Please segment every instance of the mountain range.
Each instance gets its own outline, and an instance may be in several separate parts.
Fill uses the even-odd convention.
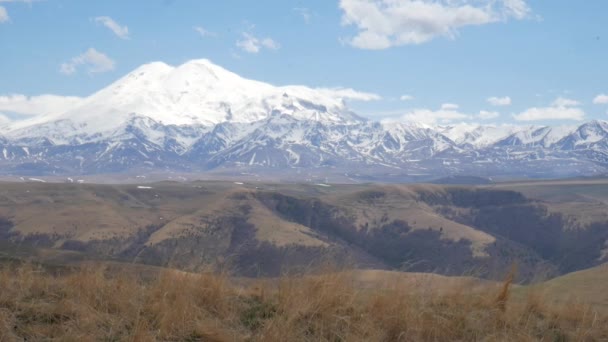
[[[301,86],[276,86],[243,78],[206,60],[193,60],[176,67],[159,62],[143,65],[97,93],[73,103],[67,109],[7,123],[0,127],[0,173],[6,175],[76,175],[122,173],[170,172],[246,175],[261,177],[281,174],[288,178],[303,180],[322,176],[351,181],[378,180],[425,180],[453,175],[472,175],[486,177],[520,177],[524,178],[584,176],[606,173],[608,164],[608,122],[596,120],[573,126],[533,126],[465,124],[432,126],[414,122],[380,122],[364,119],[346,106],[349,99],[370,100],[377,96],[346,89],[314,89]]]

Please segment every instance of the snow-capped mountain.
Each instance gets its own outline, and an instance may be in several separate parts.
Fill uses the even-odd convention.
[[[373,99],[376,95],[356,92],[349,89],[315,89],[299,86],[276,87],[266,83],[245,79],[206,60],[194,60],[176,67],[157,62],[144,65],[107,87],[61,111],[52,112],[4,125],[0,139],[0,174],[88,174],[131,171],[232,172],[298,170],[287,174],[292,177],[307,173],[348,175],[348,177],[406,179],[413,177],[431,178],[454,174],[492,176],[545,177],[605,173],[608,166],[608,122],[594,121],[571,127],[460,124],[434,127],[417,123],[373,122],[359,117],[347,107],[347,99]]]
[[[98,137],[113,133],[133,117],[144,116],[164,125],[194,125],[209,126],[225,122],[253,122],[265,119],[274,113],[289,114],[297,119],[341,123],[351,123],[363,120],[346,108],[344,98],[351,96],[374,96],[370,94],[353,94],[347,89],[314,89],[298,86],[275,87],[266,83],[245,79],[206,60],[194,60],[175,67],[159,62],[143,65],[109,86],[83,100],[77,105],[64,112],[48,114],[14,124],[10,137],[29,137],[36,134],[47,136],[56,143],[70,143],[69,139],[77,137]]]

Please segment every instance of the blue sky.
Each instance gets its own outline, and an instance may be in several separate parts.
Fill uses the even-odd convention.
[[[608,75],[608,26],[605,21],[608,5],[606,0],[551,0],[340,0],[278,1],[123,0],[86,1],[78,0],[50,0],[42,1],[0,0],[0,110],[18,112],[10,102],[17,98],[15,94],[30,96],[53,94],[65,96],[86,96],[107,85],[142,64],[157,60],[176,65],[191,59],[206,58],[242,76],[278,85],[299,84],[315,87],[347,87],[380,95],[383,100],[350,104],[360,113],[371,118],[397,117],[407,120],[430,120],[436,122],[517,122],[529,124],[560,124],[592,119],[608,119]]]

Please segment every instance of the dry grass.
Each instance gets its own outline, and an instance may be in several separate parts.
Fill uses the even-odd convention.
[[[152,280],[144,280],[126,272],[115,273],[102,266],[90,266],[58,275],[51,274],[37,266],[21,265],[0,269],[0,341],[45,340],[78,341],[393,341],[436,341],[469,340],[502,341],[506,340],[587,341],[608,339],[608,318],[581,304],[552,304],[536,292],[530,292],[527,298],[515,299],[509,296],[511,275],[501,284],[472,288],[458,285],[436,292],[427,287],[401,283],[375,288],[362,288],[355,283],[352,272],[328,272],[321,275],[250,281],[238,284],[226,274],[190,274],[174,271],[162,271]]]

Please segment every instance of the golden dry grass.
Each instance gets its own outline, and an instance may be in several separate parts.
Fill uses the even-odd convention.
[[[0,341],[45,340],[76,341],[424,341],[482,340],[487,341],[517,340],[588,341],[608,339],[608,318],[581,304],[549,304],[532,292],[525,299],[517,300],[509,298],[511,276],[502,284],[475,288],[456,285],[438,292],[395,282],[391,287],[363,288],[356,285],[351,272],[328,272],[321,275],[250,281],[238,285],[226,274],[191,274],[175,271],[162,271],[152,280],[142,280],[131,272],[114,273],[102,266],[88,266],[58,275],[51,274],[36,265],[6,266],[0,273]]]
[[[543,284],[543,292],[546,297],[555,300],[562,298],[572,301],[580,301],[591,304],[599,309],[608,311],[608,291],[606,291],[606,284],[608,284],[608,262],[596,267],[567,274],[550,280]],[[576,291],[569,291],[569,289],[576,289]]]

